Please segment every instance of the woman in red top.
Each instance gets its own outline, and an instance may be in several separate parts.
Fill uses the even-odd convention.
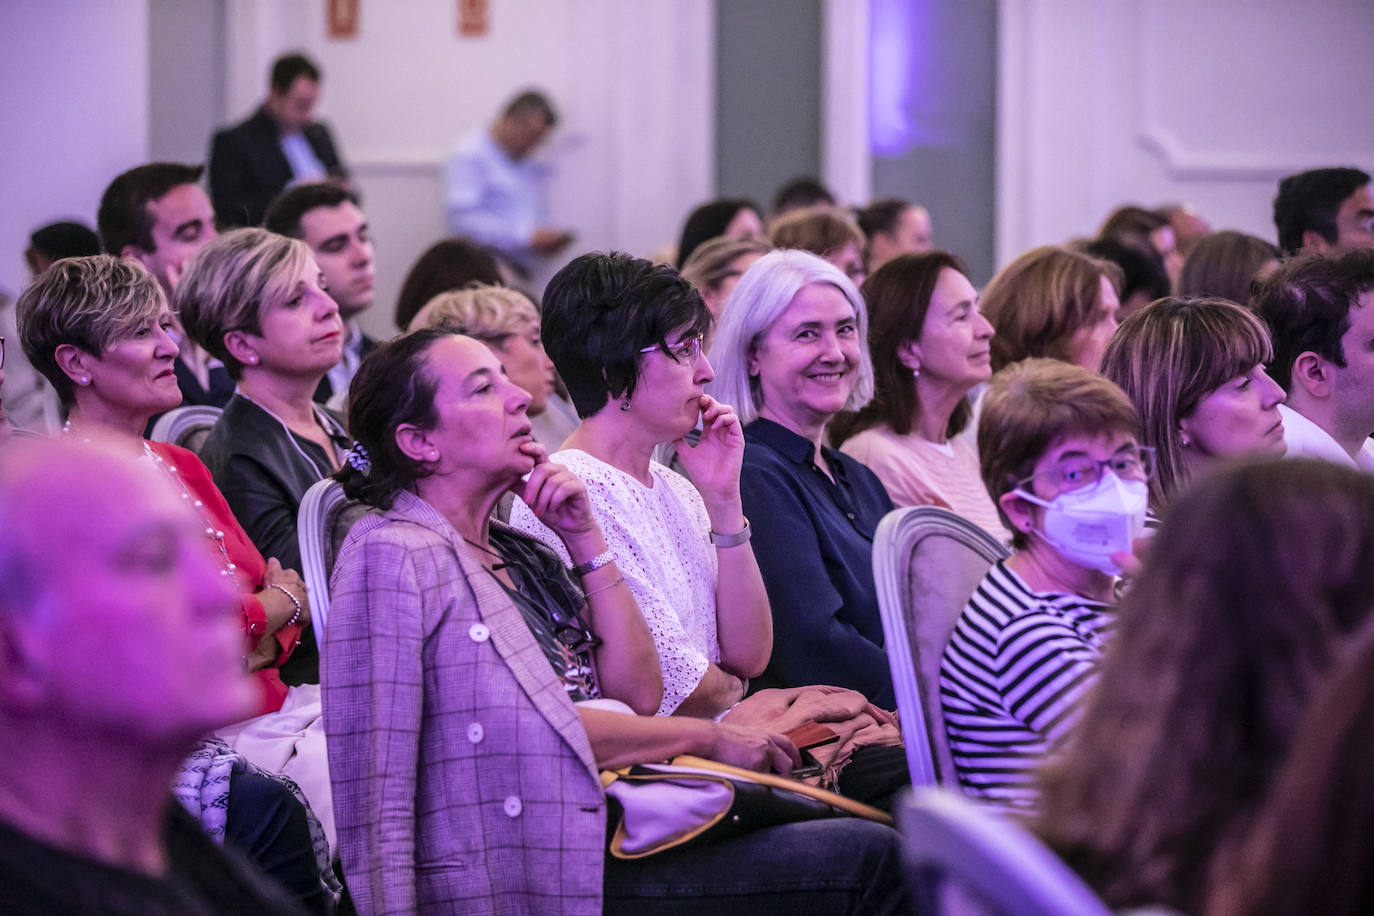
[[[181,396],[172,367],[178,352],[175,319],[155,278],[138,264],[107,256],[69,259],[52,267],[52,274],[22,298],[18,311],[21,341],[27,357],[54,386],[69,417],[64,432],[85,437],[99,435],[128,442],[130,450],[140,452],[170,475],[205,525],[207,543],[227,575],[233,576],[242,595],[240,603],[247,640],[245,669],[254,672],[262,688],[260,714],[280,710],[287,692],[275,669],[290,656],[310,618],[305,586],[296,572],[282,569],[275,559],[265,561],[231,513],[204,464],[190,451],[173,445],[146,441],[141,436],[151,416],[180,405]]]

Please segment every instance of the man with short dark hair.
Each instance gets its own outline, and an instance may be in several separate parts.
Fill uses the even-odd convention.
[[[361,331],[356,318],[373,304],[375,276],[374,248],[368,224],[355,196],[344,187],[330,182],[315,182],[294,186],[274,200],[265,214],[264,227],[272,232],[303,240],[311,249],[344,324],[345,339],[342,358],[322,380],[314,396],[316,401],[327,403],[336,395],[345,394],[361,360],[378,343]]]
[[[834,207],[836,202],[832,193],[815,178],[808,176],[798,176],[788,181],[777,190],[773,202],[773,218],[803,209],[813,208],[828,209]]]
[[[453,233],[494,249],[520,269],[528,271],[539,257],[556,254],[572,241],[572,233],[545,225],[547,170],[529,157],[557,124],[557,116],[547,98],[537,91],[524,91],[509,102],[498,119],[489,128],[471,133],[460,140],[447,166],[445,209],[448,226]]]
[[[187,262],[202,248],[217,237],[216,214],[199,182],[204,167],[161,162],[139,166],[115,177],[102,196],[97,217],[98,231],[105,253],[140,261],[155,275],[170,301]],[[223,407],[233,394],[233,382],[224,367],[192,342],[177,325],[177,341],[180,351],[174,366],[184,405],[207,405]]]
[[[266,101],[248,120],[214,134],[209,161],[209,183],[217,214],[225,226],[259,226],[268,203],[290,184],[331,179],[346,182],[349,177],[326,125],[312,119],[321,80],[319,68],[302,54],[288,54],[278,59],[272,67],[269,92]]]
[[[1374,199],[1370,192],[1370,175],[1356,168],[1323,168],[1287,176],[1280,181],[1273,207],[1279,245],[1288,255],[1302,251],[1325,252],[1337,247],[1359,247],[1374,248]]]
[[[7,745],[0,757],[0,911],[7,913],[217,914],[299,912],[279,890],[268,886],[236,853],[219,844],[172,798],[172,781],[201,735],[252,714],[257,701],[255,685],[241,673],[243,631],[234,590],[206,549],[203,525],[163,471],[118,449],[72,437],[13,443],[0,454],[0,677],[0,731]]]
[[[1268,372],[1289,394],[1281,408],[1289,457],[1317,457],[1374,472],[1374,441],[1369,438],[1374,426],[1374,249],[1354,248],[1331,255],[1307,254],[1284,263],[1263,281],[1251,305],[1269,324],[1275,353]]]

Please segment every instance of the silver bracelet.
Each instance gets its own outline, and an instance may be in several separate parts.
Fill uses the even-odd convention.
[[[584,562],[571,567],[571,572],[579,576],[585,576],[605,566],[614,561],[614,554],[608,549],[600,554]]]
[[[291,618],[282,624],[283,627],[294,625],[298,622],[303,612],[303,608],[300,602],[293,593],[284,587],[278,584],[269,584],[267,588],[277,589],[287,596],[295,607],[295,611]]]
[[[751,527],[749,521],[745,516],[744,527],[736,533],[725,535],[719,534],[713,530],[709,533],[712,544],[718,548],[726,548],[738,546],[749,541],[751,537]]]

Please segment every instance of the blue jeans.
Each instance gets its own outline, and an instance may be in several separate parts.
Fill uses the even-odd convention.
[[[633,862],[606,858],[604,882],[604,913],[609,914],[699,914],[705,912],[730,912],[756,914],[777,913],[792,916],[809,913],[889,914],[911,911],[902,871],[898,834],[890,828],[854,817],[786,824],[700,847],[669,851]]]

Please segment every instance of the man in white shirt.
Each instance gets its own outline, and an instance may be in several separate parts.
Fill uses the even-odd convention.
[[[1251,304],[1270,326],[1275,354],[1268,373],[1287,391],[1287,405],[1281,406],[1289,457],[1317,457],[1374,472],[1374,377],[1374,249],[1354,248],[1326,255],[1311,254],[1292,259],[1267,277]]]
[[[320,383],[314,399],[337,407],[334,397],[344,395],[363,357],[376,345],[376,341],[363,333],[356,319],[374,302],[375,254],[369,226],[355,195],[335,182],[313,182],[295,186],[277,197],[268,208],[264,218],[264,227],[270,231],[304,241],[311,250],[327,284],[327,291],[337,304],[344,325],[345,339],[342,358]]]
[[[547,170],[529,156],[542,143],[557,122],[557,116],[544,94],[527,90],[514,98],[490,127],[462,137],[447,165],[445,203],[446,221],[451,232],[492,248],[516,266],[528,272],[537,257],[555,255],[573,240],[571,232],[545,225]]]

